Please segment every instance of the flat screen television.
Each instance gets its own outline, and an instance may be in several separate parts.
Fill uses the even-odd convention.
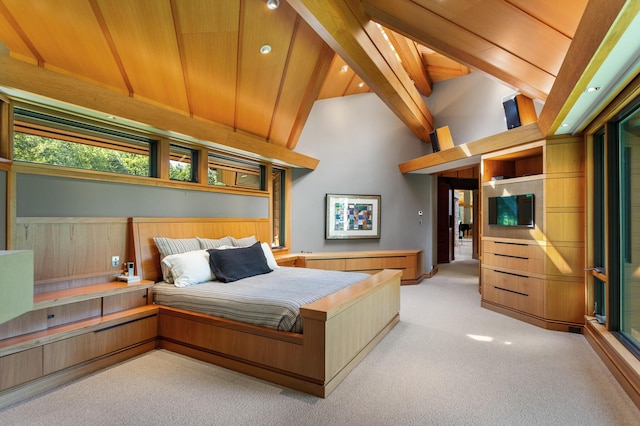
[[[521,195],[516,195],[493,197],[489,197],[488,202],[488,221],[489,225],[507,226],[534,227],[534,194],[523,194]]]

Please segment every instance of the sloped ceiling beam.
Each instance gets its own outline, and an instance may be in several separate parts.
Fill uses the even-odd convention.
[[[434,128],[434,120],[410,77],[396,58],[394,53],[375,23],[371,21],[362,8],[358,0],[288,0],[288,2],[297,12],[324,40],[362,79],[387,105],[420,140],[428,142],[430,133]]]
[[[554,76],[497,45],[448,20],[442,18],[418,2],[407,0],[364,0],[362,6],[367,14],[374,20],[391,29],[439,52],[461,63],[485,72],[518,89],[529,97],[545,100],[554,81]],[[508,70],[503,66],[510,63]]]

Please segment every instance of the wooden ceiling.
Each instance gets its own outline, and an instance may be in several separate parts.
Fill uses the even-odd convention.
[[[477,71],[488,73],[530,97],[544,101],[549,94],[588,0],[548,0],[532,2],[525,0],[325,0],[281,0],[277,10],[269,10],[263,0],[0,0],[0,40],[13,58],[195,118],[207,120],[226,127],[229,131],[251,135],[264,142],[293,150],[315,100],[374,91],[420,140],[427,141],[434,121],[422,98],[431,94],[433,83]],[[271,45],[271,53],[264,55],[259,50],[265,44]]]

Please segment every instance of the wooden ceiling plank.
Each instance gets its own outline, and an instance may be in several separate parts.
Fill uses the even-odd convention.
[[[44,66],[44,59],[10,12],[2,1],[0,1],[0,39],[5,40],[6,46],[13,53],[25,57],[30,58],[40,66]]]
[[[326,44],[302,19],[298,17],[292,44],[288,55],[287,66],[285,70],[274,115],[269,138],[270,142],[285,146],[291,145],[291,134],[297,122],[301,106],[315,101],[320,86],[316,84],[308,84],[316,78],[318,58],[323,56],[323,51],[327,48]],[[316,90],[312,92],[308,89],[318,86]]]
[[[485,72],[519,89],[530,97],[545,100],[548,93],[553,76],[538,67],[447,20],[413,2],[402,0],[391,3],[385,0],[365,0],[363,4],[368,14],[374,19],[389,28],[462,63]],[[486,52],[490,52],[490,57],[485,57]],[[511,71],[513,67],[517,67],[517,71]],[[527,76],[526,82],[522,75]]]
[[[317,159],[297,153],[283,147],[267,143],[264,138],[236,131],[230,127],[196,117],[190,117],[185,113],[138,98],[132,98],[123,93],[110,90],[99,85],[94,84],[32,65],[0,54],[0,86],[21,90],[103,113],[145,124],[151,127],[190,136],[201,141],[201,146],[224,147],[260,159],[270,160],[280,164],[311,169],[315,169],[319,163]]]
[[[37,61],[44,67],[77,77],[86,81],[92,81],[122,91],[127,91],[107,43],[97,22],[91,6],[88,1],[71,2],[60,0],[41,1],[35,0],[4,0],[3,3],[20,28],[28,35],[28,39],[40,56]],[[67,47],[73,45],[73,50]]]
[[[508,2],[501,0],[484,0],[472,5],[461,13],[454,13],[449,11],[449,7],[453,2],[431,2],[425,8],[438,16],[475,35],[525,61],[532,64],[550,74],[556,76],[571,40],[570,38]],[[580,15],[581,9],[575,9],[574,13]],[[535,39],[535,43],[530,42]]]
[[[236,85],[240,3],[236,0],[219,0],[214,2],[207,0],[191,0],[187,2],[176,2],[176,12],[179,20],[182,40],[182,49],[181,53],[184,57],[185,67],[188,77],[188,87],[193,115],[233,127],[235,123]]]
[[[273,113],[282,79],[296,19],[296,13],[286,3],[282,2],[277,10],[267,10],[263,0],[244,0],[243,14],[241,28],[243,42],[240,48],[239,59],[239,79],[237,94],[236,127],[264,138],[268,138]],[[264,55],[259,52],[260,47],[265,44],[269,44],[272,48],[271,53]]]
[[[312,77],[307,84],[307,88],[303,97],[303,102],[300,104],[296,118],[291,130],[286,147],[293,150],[296,146],[305,124],[315,102],[323,86],[323,82],[330,68],[332,61],[337,56],[329,46],[323,42],[321,51],[318,56]]]
[[[509,3],[542,22],[569,38],[573,39],[576,30],[583,14],[576,12],[585,10],[588,0],[541,1],[521,0],[508,0]]]
[[[328,78],[325,79],[317,99],[324,99],[341,96],[345,93],[354,73],[353,71],[339,55],[335,53],[332,62],[328,71]],[[347,71],[343,71],[343,65],[348,67]]]
[[[133,87],[134,96],[150,100],[185,112],[189,111],[176,35],[170,2],[158,2],[154,0],[140,0],[133,2],[123,2],[115,0],[96,0],[103,15]]]
[[[433,130],[433,119],[417,90],[402,67],[395,68],[396,59],[390,64],[387,58],[394,55],[386,42],[377,41],[378,34],[382,37],[378,29],[372,30],[371,26],[375,25],[362,10],[358,1],[342,0],[333,0],[322,2],[310,0],[289,0],[289,2],[307,22],[356,72],[420,140],[429,141],[428,133]]]

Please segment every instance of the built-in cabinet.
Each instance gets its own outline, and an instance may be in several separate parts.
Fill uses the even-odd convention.
[[[384,269],[397,269],[402,272],[401,285],[416,284],[422,280],[424,271],[422,250],[382,250],[376,251],[332,252],[320,252],[292,254],[277,256],[277,263],[282,266],[291,266],[330,270],[376,273]]]
[[[482,231],[481,280],[482,306],[546,328],[567,331],[581,331],[584,322],[585,306],[584,261],[584,154],[582,138],[565,137],[537,142],[483,156],[482,161]],[[506,226],[489,223],[489,198],[533,193],[533,226]]]
[[[131,285],[120,282],[114,282],[37,294],[34,298],[34,305],[31,311],[0,325],[0,408],[104,367],[155,348],[157,333],[157,307],[147,304],[149,288],[153,285],[153,281],[142,281]]]

